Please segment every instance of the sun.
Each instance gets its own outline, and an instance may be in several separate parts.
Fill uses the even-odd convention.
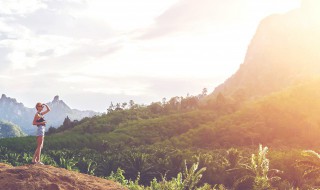
[[[300,7],[300,1],[302,0],[262,0],[260,1],[254,2],[257,3],[260,10],[259,11],[265,12],[270,14],[271,13],[284,13],[290,10],[295,9]]]
[[[313,19],[320,19],[320,1],[318,0],[301,0],[301,8],[303,13],[309,16]]]

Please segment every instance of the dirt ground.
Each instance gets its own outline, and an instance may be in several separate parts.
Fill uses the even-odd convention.
[[[67,169],[58,168],[46,165],[27,165],[14,167],[1,163],[0,164],[0,189],[7,190],[126,190],[126,188],[122,187],[118,184],[112,181],[88,175],[66,170]]]

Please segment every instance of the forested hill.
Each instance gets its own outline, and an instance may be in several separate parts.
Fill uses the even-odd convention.
[[[84,173],[106,177],[117,171],[117,178],[128,184],[118,167],[124,169],[126,179],[137,179],[136,184],[157,185],[157,180],[162,180],[161,184],[188,181],[191,174],[197,174],[196,169],[186,169],[192,162],[207,167],[200,184],[223,184],[229,189],[315,189],[319,187],[319,154],[311,150],[300,155],[302,149],[318,150],[320,143],[320,55],[316,47],[320,47],[320,17],[309,17],[304,14],[316,14],[307,10],[320,10],[319,0],[307,0],[312,3],[301,8],[282,15],[273,15],[262,21],[250,45],[244,62],[236,73],[208,96],[206,88],[199,95],[183,97],[173,97],[167,101],[155,102],[148,105],[138,105],[133,102],[113,105],[109,107],[107,114],[73,121],[67,116],[60,128],[50,128],[45,138],[44,155],[44,163],[71,169],[75,168]],[[36,143],[33,137],[0,139],[0,160],[9,161],[14,164],[25,163],[32,156]],[[270,166],[266,156],[268,149],[258,145],[270,146]],[[253,148],[260,147],[257,156],[253,155]],[[273,183],[278,174],[281,179],[281,183]],[[255,182],[268,185],[268,187],[255,186]],[[239,174],[229,173],[238,169],[242,169]],[[319,7],[311,9],[315,1]],[[307,162],[298,162],[305,157]],[[273,167],[281,170],[272,170]],[[183,170],[184,174],[178,173]]]
[[[202,166],[208,166],[208,170],[203,176],[203,181],[211,184],[224,183],[227,187],[231,187],[235,180],[226,171],[229,167],[231,156],[236,156],[237,162],[241,163],[241,153],[234,149],[229,154],[229,148],[235,148],[252,153],[252,149],[262,144],[272,149],[272,163],[286,172],[282,178],[291,182],[298,183],[302,178],[299,172],[292,166],[296,160],[301,158],[297,149],[314,149],[320,147],[320,141],[318,135],[320,131],[319,125],[320,121],[318,114],[320,110],[320,79],[308,81],[289,87],[281,91],[256,100],[240,102],[222,95],[208,101],[205,95],[194,96],[183,98],[173,97],[171,101],[143,106],[134,104],[126,109],[109,109],[109,113],[101,116],[74,121],[66,118],[63,125],[57,129],[51,128],[51,134],[46,136],[44,151],[44,161],[48,164],[56,164],[62,167],[77,167],[82,172],[91,172],[99,176],[108,176],[119,167],[124,168],[127,179],[137,179],[140,172],[140,183],[148,186],[154,177],[161,179],[161,175],[167,175],[169,179],[177,175],[181,168],[181,164],[184,160],[195,161],[198,154]],[[0,150],[3,154],[4,159],[12,155],[16,155],[12,162],[16,165],[20,159],[24,161],[25,152],[32,155],[35,146],[35,139],[31,137],[14,138],[0,139]],[[242,189],[253,189],[251,188],[238,188]],[[304,183],[310,184],[310,181]]]
[[[50,128],[49,132],[52,136],[52,148],[65,147],[80,148],[89,147],[103,150],[112,147],[141,146],[157,144],[163,144],[177,146],[203,148],[256,145],[262,143],[281,145],[308,146],[319,144],[315,135],[318,131],[318,119],[317,114],[319,110],[319,80],[315,79],[320,77],[320,55],[317,48],[320,44],[320,18],[307,16],[318,9],[312,9],[314,0],[309,4],[304,4],[303,8],[291,11],[282,15],[272,15],[262,21],[248,49],[246,57],[238,72],[217,88],[212,95],[206,96],[206,90],[197,96],[179,97],[172,97],[168,102],[158,102],[145,106],[131,104],[128,108],[119,106],[110,107],[107,114],[72,122],[68,117],[59,129]]]
[[[1,121],[0,119],[0,138],[17,137],[25,136],[26,134],[22,132],[21,128],[20,127],[9,122]]]
[[[50,129],[51,133],[57,133],[47,138],[54,141],[51,148],[65,147],[76,148],[81,148],[86,147],[104,150],[114,147],[134,147],[160,144],[164,146],[204,148],[216,148],[238,146],[246,146],[257,145],[260,143],[277,146],[291,146],[295,147],[304,146],[308,147],[320,145],[320,141],[317,134],[320,134],[320,129],[318,126],[320,122],[320,118],[318,115],[320,111],[320,80],[313,80],[297,85],[293,86],[282,91],[264,97],[258,100],[240,103],[229,98],[220,96],[209,102],[202,102],[198,99],[196,107],[183,110],[178,110],[181,103],[176,101],[176,108],[169,101],[165,104],[153,104],[145,107],[139,106],[130,109],[122,110],[115,110],[105,115],[92,118],[87,118],[78,122],[73,122],[67,119],[61,127],[57,129]],[[157,105],[157,109],[153,108]]]
[[[320,131],[319,125],[320,121],[319,112],[320,114],[320,80],[314,80],[290,87],[280,92],[274,93],[254,101],[248,102],[239,110],[231,114],[220,117],[219,119],[210,121],[205,124],[193,129],[178,137],[170,139],[174,146],[183,147],[192,146],[198,148],[238,147],[242,147],[260,144],[260,143],[272,147],[286,147],[295,148],[293,147],[315,148],[320,146],[320,141],[319,137]]]

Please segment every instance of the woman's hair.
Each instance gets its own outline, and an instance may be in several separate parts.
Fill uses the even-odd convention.
[[[42,106],[42,103],[38,102],[35,107],[37,109],[38,106]]]

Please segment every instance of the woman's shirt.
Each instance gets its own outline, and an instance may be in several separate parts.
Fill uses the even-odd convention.
[[[37,114],[41,117],[37,120],[35,121],[37,122],[44,122],[45,120],[42,114],[40,112]],[[45,124],[40,124],[42,125],[37,125],[38,127],[41,126],[45,126]]]

